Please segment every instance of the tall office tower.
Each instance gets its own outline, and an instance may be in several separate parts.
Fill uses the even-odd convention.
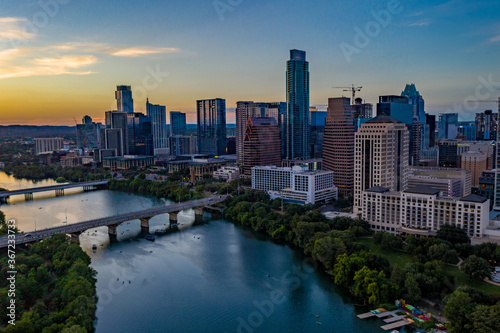
[[[104,145],[104,149],[116,149],[116,156],[121,156],[129,154],[128,125],[128,121],[127,117],[128,113],[115,111],[109,111],[105,113],[105,132],[103,136],[105,140]],[[113,132],[111,134],[107,135],[107,131]]]
[[[149,99],[147,99],[146,108],[146,113],[151,121],[153,141],[153,147],[154,151],[160,149],[164,149],[168,148],[168,140],[166,118],[166,106],[158,105],[153,104],[149,103]]]
[[[426,114],[426,123],[429,127],[429,147],[434,147],[436,142],[436,117],[435,115]]]
[[[410,133],[410,150],[409,152],[410,164],[418,165],[422,133],[422,127],[417,119],[415,115],[416,106],[410,103],[408,96],[390,96],[380,96],[377,106],[377,115],[384,115],[392,117],[398,120],[406,125]]]
[[[401,96],[407,97],[410,104],[414,105],[413,124],[411,130],[410,145],[411,143],[410,152],[410,160],[412,165],[418,165],[420,158],[420,150],[429,148],[428,146],[429,128],[427,125],[425,110],[425,102],[419,91],[416,88],[415,84],[407,84],[404,90],[401,94]]]
[[[92,118],[90,116],[86,115],[82,118],[82,124],[91,124],[92,122]]]
[[[460,139],[470,141],[476,141],[476,133],[477,135],[476,126],[476,122],[459,122],[457,128],[457,139]]]
[[[134,107],[133,103],[131,86],[130,86],[120,85],[122,86],[117,86],[117,90],[115,93],[115,97],[117,101],[117,111],[121,112],[132,113],[134,112]]]
[[[286,112],[286,103],[270,103],[247,101],[237,102],[236,113],[236,147],[237,161],[241,164],[243,160],[243,142],[247,125],[248,119],[252,117],[263,118],[274,118],[280,130],[282,127],[282,121],[283,117],[282,114],[285,109]],[[280,134],[280,141],[281,139],[281,132]],[[280,158],[281,156],[281,150],[280,152]]]
[[[216,98],[218,99],[200,100],[197,101],[198,150],[200,154],[217,155],[224,155],[226,151],[226,104],[224,99]]]
[[[425,102],[419,91],[416,88],[415,84],[407,84],[404,91],[400,95],[408,98],[409,103],[415,106],[414,111],[414,117],[420,122],[424,124],[426,123]]]
[[[84,154],[86,150],[89,151],[100,148],[100,134],[101,124],[99,124],[92,122],[92,118],[89,116],[85,116],[82,120],[82,124],[76,124],[77,136],[77,148],[82,150]]]
[[[128,126],[128,140],[129,154],[139,156],[150,156],[154,155],[154,144],[152,128],[153,128],[151,118],[141,113],[127,114]]]
[[[174,111],[170,112],[170,136],[180,135],[183,136],[186,134],[186,114],[178,111]]]
[[[500,210],[500,130],[497,130],[496,153],[496,158],[495,163],[496,169],[495,182],[494,209],[496,210]],[[500,98],[498,98],[498,113],[500,116]]]
[[[458,113],[447,113],[445,114],[439,114],[438,117],[439,121],[438,122],[438,138],[440,139],[455,140],[457,135],[458,117]]]
[[[349,98],[342,97],[340,98],[329,98],[323,149],[323,168],[334,172],[334,184],[338,187],[339,193],[347,197],[353,195],[354,185],[354,153],[355,131],[351,105]]]
[[[243,175],[246,177],[251,177],[252,173],[252,168],[256,166],[281,166],[281,153],[279,127],[277,121],[272,117],[262,118],[252,117],[248,119],[243,145]]]
[[[485,112],[476,114],[475,122],[476,128],[476,140],[496,140],[497,129],[498,121],[498,113],[493,113],[492,110],[486,110]]]
[[[405,125],[396,119],[388,116],[378,116],[363,124],[355,135],[355,172],[354,177],[355,181],[354,192],[354,213],[361,213],[363,204],[362,199],[362,192],[375,186],[386,188],[392,191],[402,191],[407,189],[409,167],[408,163],[409,151],[409,131]]]
[[[310,123],[311,127],[310,148],[310,156],[314,159],[322,157],[324,138],[327,113],[327,111],[319,111],[315,108],[310,108]]]
[[[373,117],[373,104],[367,103],[363,103],[363,101],[360,97],[355,99],[355,104],[351,105],[353,112],[353,118],[356,119],[368,119]]]
[[[310,129],[309,118],[309,64],[306,60],[306,52],[297,50],[290,50],[290,59],[287,63],[287,105],[288,109],[287,114],[287,157],[289,160],[300,159],[305,159],[309,158]]]
[[[284,159],[287,157],[287,102],[272,102],[268,104],[268,111],[271,116],[275,118],[278,117],[278,123],[280,128],[281,146],[281,158]]]

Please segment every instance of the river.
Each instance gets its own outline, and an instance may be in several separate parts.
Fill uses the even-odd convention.
[[[368,310],[352,305],[354,301],[347,292],[335,286],[329,277],[311,263],[302,253],[287,246],[275,244],[267,237],[223,220],[213,220],[203,225],[191,227],[194,217],[193,210],[179,213],[179,223],[183,224],[180,232],[158,237],[154,243],[141,238],[139,220],[122,224],[118,229],[118,243],[110,244],[106,227],[89,230],[80,236],[81,247],[92,257],[92,265],[97,272],[97,292],[99,297],[95,326],[97,333],[120,332],[204,332],[208,333],[233,332],[354,332],[363,333],[384,332],[379,327],[384,323],[379,319],[358,319],[355,315]],[[16,197],[8,204],[0,207],[9,219],[15,219],[17,227],[25,231],[73,223],[84,220],[137,210],[164,204],[168,202],[138,195],[108,191],[83,192],[79,190],[72,190],[62,197],[55,197],[54,193],[43,195],[35,194],[35,200],[25,202],[22,196]],[[38,183],[15,179],[0,172],[0,186],[9,189],[52,185],[53,181]],[[151,231],[168,226],[168,215],[154,217],[150,222]],[[92,244],[97,244],[98,250],[92,250]]]

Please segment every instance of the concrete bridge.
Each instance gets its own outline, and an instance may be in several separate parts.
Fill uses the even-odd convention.
[[[198,221],[202,219],[203,213],[205,207],[221,203],[225,200],[227,196],[220,196],[190,201],[167,206],[160,206],[138,211],[86,221],[59,227],[55,227],[46,229],[23,234],[16,234],[16,240],[15,242],[17,246],[42,240],[50,237],[56,234],[70,234],[76,241],[82,233],[89,229],[98,227],[107,226],[111,241],[116,240],[117,234],[117,227],[121,224],[125,222],[137,219],[141,220],[141,228],[144,233],[149,233],[149,222],[152,217],[168,213],[171,225],[177,223],[177,216],[180,211],[188,209],[195,209],[195,216]],[[0,237],[0,248],[4,248],[8,246],[8,236]]]
[[[106,187],[110,180],[100,180],[98,181],[82,182],[57,185],[42,187],[26,189],[0,192],[0,203],[7,203],[10,197],[16,195],[25,195],[25,200],[33,200],[33,194],[35,193],[51,191],[55,191],[56,196],[63,196],[65,189],[82,187],[85,191],[89,191],[101,188]]]

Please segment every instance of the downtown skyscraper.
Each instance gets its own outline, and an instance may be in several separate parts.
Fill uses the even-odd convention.
[[[147,99],[146,108],[147,115],[151,120],[152,131],[153,139],[153,145],[155,153],[159,149],[164,149],[168,148],[168,139],[166,123],[166,107],[161,105],[157,105],[149,103],[149,99]]]
[[[201,100],[197,100],[197,118],[198,148],[198,152],[201,154],[214,155],[224,155],[226,152],[227,141],[226,130],[226,100],[219,98],[215,99]]]
[[[117,89],[115,93],[115,97],[117,102],[117,111],[121,112],[132,113],[134,112],[134,106],[133,102],[131,86],[130,86],[120,85],[122,86],[117,86]]]
[[[290,59],[287,63],[287,149],[287,159],[292,160],[309,158],[310,131],[309,90],[309,64],[306,60],[306,52],[294,49],[290,51]]]
[[[342,97],[340,98],[330,98],[328,102],[328,106],[323,147],[323,168],[334,172],[334,183],[340,193],[346,197],[352,196],[354,189],[354,151],[355,129],[352,109],[349,98]]]
[[[174,111],[170,112],[170,136],[171,136],[182,135],[180,136],[186,135],[186,113],[184,113],[177,111]]]

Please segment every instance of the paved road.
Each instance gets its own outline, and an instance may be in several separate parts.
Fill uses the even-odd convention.
[[[81,187],[88,186],[95,186],[106,185],[110,180],[100,180],[98,181],[85,182],[77,183],[71,183],[67,184],[55,185],[43,187],[24,189],[20,190],[8,191],[0,192],[0,198],[3,198],[15,195],[20,195],[24,194],[42,192],[56,190],[61,190],[71,188]]]
[[[67,234],[82,232],[89,229],[104,226],[116,225],[128,221],[143,218],[152,217],[158,215],[181,211],[187,209],[206,206],[223,202],[226,198],[226,196],[220,196],[196,200],[172,205],[155,207],[139,211],[116,215],[77,223],[59,227],[50,228],[24,234],[16,234],[16,245],[27,243],[44,239],[52,236],[52,235],[64,233]],[[0,249],[8,246],[8,236],[0,237]]]

